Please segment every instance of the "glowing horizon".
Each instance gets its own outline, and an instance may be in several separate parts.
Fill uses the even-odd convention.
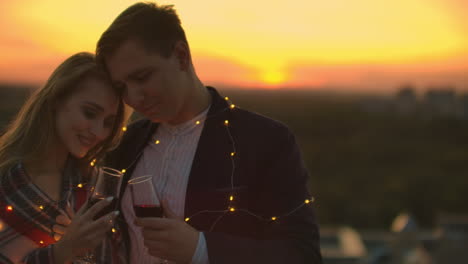
[[[409,82],[420,85],[445,84],[468,87],[468,82],[464,74],[468,69],[468,21],[465,17],[468,5],[459,0],[396,0],[389,2],[367,0],[291,1],[286,4],[279,1],[229,1],[221,2],[212,0],[194,1],[158,1],[162,4],[174,4],[180,16],[191,47],[193,60],[198,74],[204,82],[230,86],[275,88],[280,87],[310,87],[325,86],[370,87],[377,84],[385,89]],[[0,38],[0,81],[39,83],[44,82],[53,69],[66,57],[78,51],[93,51],[97,40],[101,34],[118,14],[134,2],[129,0],[107,1],[84,0],[75,2],[52,0],[16,0],[0,3],[0,8],[4,11],[0,19],[0,27],[9,29]]]

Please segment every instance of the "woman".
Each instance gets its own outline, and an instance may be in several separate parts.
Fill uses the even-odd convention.
[[[88,53],[78,53],[65,60],[53,73],[43,88],[35,92],[23,106],[15,119],[0,138],[0,263],[66,263],[101,244],[118,212],[112,212],[94,221],[93,216],[110,203],[110,198],[97,203],[87,210],[83,203],[86,198],[86,188],[92,164],[99,161],[107,151],[115,147],[120,138],[126,118],[125,108],[118,91],[114,89],[105,73],[98,67],[92,54]]]

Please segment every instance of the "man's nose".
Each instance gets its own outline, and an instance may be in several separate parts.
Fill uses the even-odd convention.
[[[129,105],[135,108],[139,108],[137,107],[143,105],[144,100],[145,96],[143,91],[144,90],[140,88],[135,86],[128,86],[126,95],[124,97],[125,102]]]

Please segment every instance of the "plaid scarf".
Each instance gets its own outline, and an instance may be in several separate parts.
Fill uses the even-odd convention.
[[[69,204],[76,212],[86,199],[87,187],[77,168],[75,160],[70,158],[67,162],[63,176],[60,200],[55,201],[33,183],[21,163],[14,167],[5,175],[0,175],[0,263],[15,263],[19,262],[30,263],[54,263],[52,248],[55,242],[52,228],[56,223],[55,219],[59,214],[67,215],[66,208]],[[119,232],[115,232],[105,240],[95,252],[99,263],[126,263],[124,254],[118,252],[125,252],[125,249],[115,250],[124,243],[119,243]]]

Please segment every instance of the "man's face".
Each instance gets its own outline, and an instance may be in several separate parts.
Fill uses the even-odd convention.
[[[107,67],[114,84],[124,89],[124,99],[126,103],[150,120],[154,122],[162,122],[175,123],[183,111],[183,108],[189,98],[187,79],[187,75],[183,69],[175,51],[169,58],[165,58],[155,52],[148,51],[137,41],[129,39],[120,46],[113,55],[106,59]]]

